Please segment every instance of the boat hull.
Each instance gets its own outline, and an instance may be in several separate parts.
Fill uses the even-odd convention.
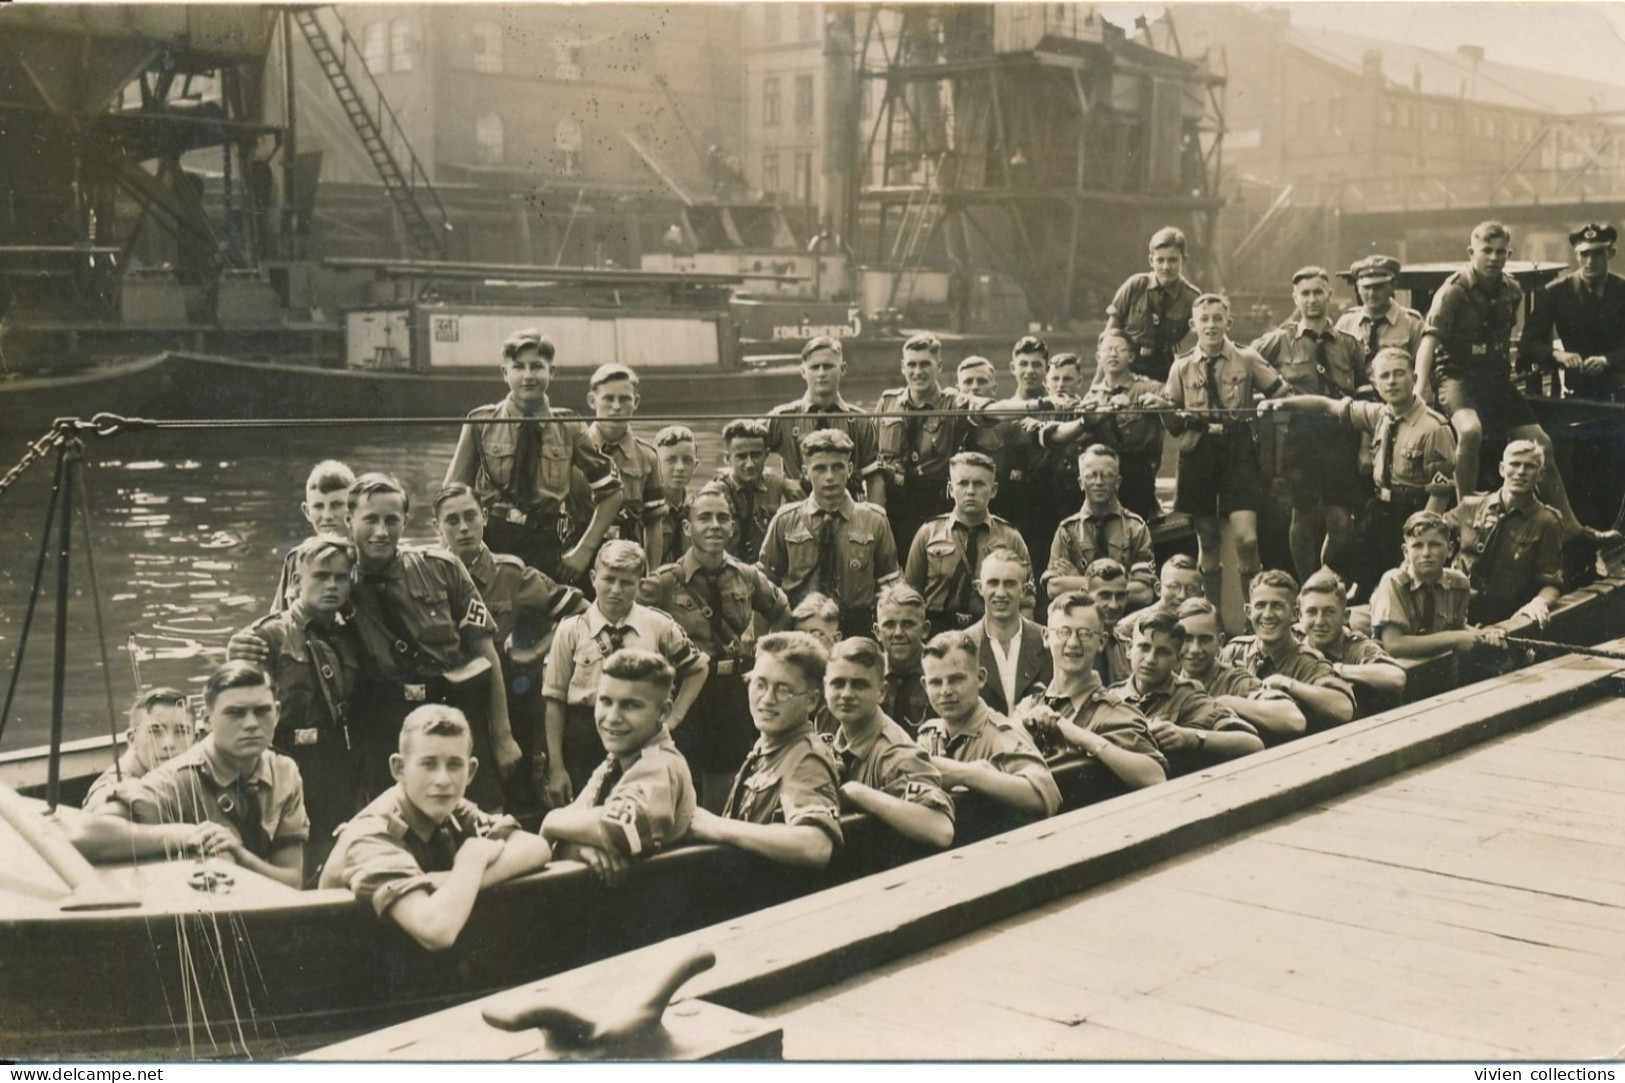
[[[32,436],[42,434],[58,416],[88,418],[101,411],[135,415],[163,409],[176,398],[176,388],[167,356],[158,356],[94,366],[65,374],[28,376],[0,382],[0,432]]]

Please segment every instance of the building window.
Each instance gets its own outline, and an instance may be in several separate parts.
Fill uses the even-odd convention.
[[[417,18],[399,18],[390,23],[391,43],[391,71],[396,72],[409,72],[415,70],[421,46],[421,31]]]
[[[582,71],[578,62],[579,51],[581,44],[579,37],[570,32],[552,40],[554,64],[553,77],[559,81],[572,82],[582,80]]]
[[[795,203],[805,206],[811,205],[813,193],[813,177],[812,154],[808,152],[797,152],[794,156],[793,198]]]
[[[799,125],[809,125],[813,123],[814,107],[814,82],[812,74],[796,75],[794,104],[795,114],[795,122]]]
[[[779,156],[775,151],[763,154],[761,176],[761,187],[765,196],[772,197],[778,193],[780,181],[779,176]]]
[[[581,153],[583,142],[583,133],[580,124],[571,118],[565,118],[558,123],[555,130],[555,146],[559,153],[560,165],[559,171],[562,176],[576,176],[581,170]]]
[[[480,21],[474,24],[472,32],[473,53],[472,57],[473,69],[478,72],[501,73],[503,69],[503,40],[500,26],[494,22]]]
[[[782,7],[776,3],[770,3],[764,6],[763,36],[766,44],[776,44],[781,40],[782,32]]]
[[[806,2],[798,7],[798,36],[801,41],[812,41],[817,39],[816,19],[818,11],[817,6]]]
[[[495,112],[486,112],[477,117],[475,125],[476,153],[476,162],[483,165],[502,165],[505,157],[505,127],[501,116]]]
[[[768,126],[777,126],[780,121],[780,81],[778,77],[766,77],[763,84],[763,125]]]
[[[382,74],[388,70],[388,26],[384,23],[369,23],[364,27],[362,38],[363,43],[362,50],[364,62],[368,71],[373,74]]]

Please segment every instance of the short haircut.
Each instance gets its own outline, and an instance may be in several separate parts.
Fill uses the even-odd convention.
[[[988,358],[978,355],[971,355],[962,360],[957,367],[956,375],[961,377],[967,372],[975,369],[984,367],[990,370],[994,370],[994,365]]]
[[[1149,635],[1159,633],[1168,635],[1174,642],[1176,647],[1183,644],[1187,637],[1187,633],[1178,623],[1179,618],[1173,613],[1166,610],[1153,609],[1144,611],[1133,624],[1132,633],[1136,635],[1143,632]]]
[[[838,454],[851,461],[856,447],[850,436],[838,429],[821,429],[809,433],[800,440],[803,461],[817,454]]]
[[[1118,580],[1127,578],[1127,571],[1121,563],[1112,557],[1099,557],[1088,564],[1083,573],[1086,580],[1098,579],[1103,582],[1110,583]]]
[[[833,337],[820,335],[810,339],[802,348],[800,352],[801,361],[805,362],[813,353],[823,350],[831,351],[840,359],[843,355],[843,348],[839,340]]]
[[[670,663],[658,653],[638,648],[624,648],[610,655],[603,663],[600,672],[602,676],[630,682],[646,683],[660,688],[665,698],[671,697],[675,680],[675,671]]]
[[[347,508],[353,512],[362,499],[379,495],[399,495],[403,502],[403,512],[409,513],[411,508],[411,499],[410,494],[399,480],[391,474],[380,472],[367,472],[357,477],[355,481],[349,488],[347,496]]]
[[[1230,302],[1225,295],[1210,292],[1202,294],[1196,298],[1192,305],[1193,311],[1215,304],[1220,305],[1228,314],[1231,309]]]
[[[1082,364],[1081,359],[1076,353],[1066,352],[1053,355],[1048,360],[1048,370],[1052,371],[1060,368],[1071,367],[1077,368],[1081,371]]]
[[[928,332],[922,332],[910,336],[904,343],[902,348],[905,353],[923,351],[927,352],[934,358],[940,358],[942,345],[937,336]]]
[[[923,615],[927,606],[926,600],[919,590],[905,582],[899,580],[889,583],[880,590],[876,605],[877,612],[883,606],[917,608]]]
[[[639,378],[635,371],[628,366],[618,363],[606,363],[598,367],[592,374],[589,380],[589,390],[595,390],[606,383],[618,380],[629,380],[635,392],[639,385]]]
[[[1546,461],[1546,454],[1545,449],[1539,442],[1528,439],[1518,439],[1508,442],[1503,450],[1501,461],[1506,461],[1512,454],[1525,454],[1532,453],[1536,455],[1544,468]]]
[[[791,615],[793,621],[798,622],[810,620],[840,620],[841,610],[835,601],[827,595],[815,592],[807,595],[793,609]]]
[[[1168,226],[1156,231],[1150,239],[1148,247],[1151,251],[1166,247],[1176,247],[1182,255],[1187,254],[1187,237],[1178,227]]]
[[[1367,375],[1373,373],[1378,362],[1386,360],[1400,360],[1407,369],[1414,370],[1414,357],[1410,352],[1400,347],[1389,346],[1379,349],[1370,359],[1367,363]]]
[[[1510,229],[1499,220],[1485,220],[1475,226],[1470,235],[1470,241],[1504,239],[1510,243],[1512,236]]]
[[[355,482],[355,474],[349,466],[337,460],[329,459],[317,463],[308,474],[305,484],[306,492],[313,490],[323,494],[341,490],[346,490]]]
[[[736,439],[760,439],[766,442],[769,438],[769,428],[767,422],[761,419],[735,419],[726,424],[721,433],[724,445]]]
[[[317,534],[302,541],[293,551],[294,564],[298,569],[313,564],[332,555],[343,555],[353,567],[358,562],[358,551],[353,542],[346,538],[331,534]]]
[[[997,476],[997,465],[993,459],[984,453],[975,451],[962,451],[953,455],[949,462],[950,471],[955,466],[964,466],[987,470]]]
[[[464,713],[458,708],[442,704],[424,704],[411,711],[402,722],[396,749],[404,758],[412,737],[429,736],[462,738],[466,743],[469,752],[473,753],[473,737],[471,727]]]
[[[848,661],[875,672],[879,676],[884,677],[886,670],[885,652],[877,641],[868,637],[851,637],[839,641],[830,652],[829,662]]]
[[[1428,510],[1423,510],[1411,514],[1405,521],[1402,528],[1402,537],[1406,539],[1417,537],[1426,532],[1433,531],[1439,532],[1452,546],[1458,538],[1458,531],[1453,522],[1439,513]]]
[[[669,425],[660,429],[656,434],[654,442],[656,447],[671,447],[683,442],[695,443],[695,435],[689,427],[682,425]]]
[[[1193,617],[1210,616],[1219,619],[1219,611],[1215,603],[1206,598],[1198,597],[1184,600],[1177,609],[1176,614],[1177,619],[1182,620]]]
[[[1114,340],[1123,343],[1132,351],[1134,347],[1134,342],[1126,332],[1118,328],[1108,327],[1100,335],[1097,341],[1097,356],[1103,352],[1107,343]]]
[[[502,355],[505,361],[515,360],[524,349],[534,348],[541,359],[550,363],[555,359],[555,344],[539,330],[534,327],[513,332],[502,344]]]
[[[635,572],[640,575],[647,574],[647,556],[642,546],[635,542],[623,539],[614,539],[604,543],[597,553],[593,567],[612,571]]]
[[[1294,272],[1291,279],[1291,283],[1295,287],[1302,281],[1318,278],[1330,284],[1331,273],[1322,266],[1310,265],[1301,268]]]
[[[1053,622],[1056,617],[1070,614],[1081,609],[1097,609],[1096,603],[1092,595],[1085,591],[1076,590],[1063,592],[1050,600],[1046,615],[1048,621]]]
[[[159,707],[168,706],[186,710],[189,701],[186,694],[173,688],[165,686],[151,689],[134,697],[129,710],[128,719],[130,728],[136,729],[145,722],[148,714]]]
[[[1260,589],[1283,589],[1291,596],[1296,597],[1299,591],[1299,586],[1292,574],[1280,569],[1265,569],[1255,574],[1248,586],[1248,600]]]
[[[440,516],[442,507],[446,502],[463,497],[472,497],[478,502],[478,495],[469,484],[459,482],[453,482],[443,487],[436,493],[433,503],[433,512],[436,519]]]
[[[1012,348],[1011,354],[1012,358],[1022,354],[1035,353],[1039,354],[1047,360],[1050,355],[1049,345],[1042,339],[1032,335],[1025,335],[1016,341]]]
[[[922,656],[940,660],[953,653],[959,653],[970,659],[974,668],[980,665],[980,651],[975,639],[962,630],[952,630],[939,633],[924,645]]]
[[[986,566],[989,561],[996,560],[1004,561],[1016,564],[1025,570],[1030,577],[1031,571],[1031,563],[1030,558],[1010,546],[1000,545],[990,549],[981,555],[981,567],[977,569],[979,575],[982,568]]]
[[[1080,464],[1085,458],[1098,457],[1110,459],[1121,471],[1121,457],[1115,449],[1108,445],[1100,443],[1087,445],[1078,455],[1078,460]]]
[[[727,486],[721,482],[713,480],[707,482],[696,491],[690,501],[690,507],[702,497],[712,497],[720,499],[727,503],[731,514],[732,510],[732,498]]]
[[[1333,595],[1346,604],[1348,593],[1347,583],[1335,572],[1328,568],[1323,568],[1308,576],[1299,589],[1300,596],[1313,593]]]
[[[268,672],[255,663],[241,660],[233,660],[224,663],[210,675],[204,689],[204,704],[206,712],[211,712],[219,696],[226,691],[242,688],[252,688],[263,687],[274,691],[274,685]]]
[[[1200,567],[1195,557],[1185,553],[1175,553],[1166,560],[1160,570],[1160,574],[1167,574],[1170,570],[1199,571]]]
[[[821,687],[825,669],[829,659],[829,653],[822,641],[809,633],[796,631],[770,633],[758,640],[756,646],[756,659],[768,657],[797,670],[812,689]]]

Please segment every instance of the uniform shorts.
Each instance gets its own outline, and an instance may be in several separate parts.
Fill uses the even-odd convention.
[[[1319,418],[1294,418],[1283,440],[1283,461],[1279,468],[1288,483],[1289,501],[1295,510],[1305,510],[1328,505],[1353,509],[1361,503],[1359,461],[1361,435],[1340,424],[1316,424]]]
[[[1200,516],[1227,516],[1238,511],[1258,512],[1263,508],[1267,491],[1258,463],[1252,432],[1245,425],[1230,425],[1220,434],[1206,434],[1194,450],[1180,453],[1176,486],[1175,512]]]
[[[1446,365],[1439,374],[1438,391],[1440,405],[1447,416],[1465,408],[1476,411],[1486,434],[1503,435],[1512,429],[1539,424],[1524,397],[1513,384],[1509,376],[1500,372],[1488,373],[1466,372]]]

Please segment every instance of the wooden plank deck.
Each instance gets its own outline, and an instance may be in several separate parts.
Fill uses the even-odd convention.
[[[1169,862],[757,1013],[783,1026],[787,1059],[1065,1058],[1070,1059],[1617,1059],[1625,1050],[1625,701],[1609,696],[1532,727]]]

